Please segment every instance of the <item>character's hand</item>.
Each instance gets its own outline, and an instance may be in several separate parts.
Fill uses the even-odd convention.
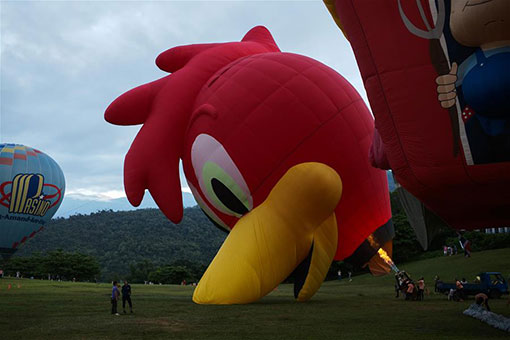
[[[457,80],[457,73],[458,65],[454,62],[452,66],[449,74],[444,75],[436,77],[436,82],[438,85],[437,90],[438,94],[438,98],[443,108],[449,108],[455,105],[456,101],[456,96],[457,98],[455,84]]]

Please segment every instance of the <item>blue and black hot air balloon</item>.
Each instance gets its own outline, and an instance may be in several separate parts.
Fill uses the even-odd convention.
[[[0,144],[0,253],[6,260],[22,245],[44,227],[56,212],[62,201],[65,188],[65,180],[62,170],[52,158],[37,149],[18,144]]]

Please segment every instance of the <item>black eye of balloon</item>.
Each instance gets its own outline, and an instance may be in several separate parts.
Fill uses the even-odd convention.
[[[216,178],[211,178],[211,185],[214,192],[217,197],[227,208],[240,215],[246,214],[249,210],[226,185]]]

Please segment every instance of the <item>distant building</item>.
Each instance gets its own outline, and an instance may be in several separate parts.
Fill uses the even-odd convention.
[[[488,228],[483,230],[484,232],[488,234],[505,233],[510,233],[510,227],[500,227],[496,228]]]

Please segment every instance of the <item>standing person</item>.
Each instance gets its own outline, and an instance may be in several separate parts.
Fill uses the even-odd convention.
[[[120,295],[119,290],[117,285],[117,281],[113,281],[112,293],[111,297],[111,301],[112,307],[111,314],[120,315],[117,311],[117,303],[119,295]]]
[[[484,305],[487,311],[490,311],[490,308],[488,304],[488,299],[489,299],[487,295],[483,293],[477,293],[479,294],[475,295],[475,300],[476,304],[480,306]]]
[[[408,280],[408,282],[407,287],[405,300],[412,300],[413,298],[414,291],[415,287],[412,281],[410,280]]]
[[[352,273],[351,271],[348,271],[348,276],[349,282],[352,282],[352,277],[351,279]]]
[[[455,289],[450,289],[449,292],[448,297],[448,301],[454,300],[454,296],[456,291]]]
[[[463,301],[464,297],[464,288],[461,282],[456,278],[455,280],[456,288],[456,293],[459,299],[459,301]]]
[[[401,283],[400,279],[398,275],[396,275],[395,278],[395,291],[396,295],[395,298],[398,298],[400,293],[401,287]]]
[[[464,256],[469,258],[471,255],[471,242],[468,240],[467,239],[464,245]]]
[[[425,288],[424,277],[422,277],[418,280],[417,285],[418,283],[418,300],[424,301],[424,290]]]
[[[439,284],[443,281],[441,281],[439,276],[437,274],[434,279],[435,283],[435,290],[433,291],[438,292],[439,292],[439,286],[438,288]]]
[[[130,313],[133,313],[132,304],[131,297],[130,299],[131,293],[131,287],[125,279],[122,288],[122,302],[123,312],[125,315],[126,311],[125,306],[127,300],[130,310]]]
[[[339,269],[337,273],[338,275],[338,280],[341,280],[341,270]]]

